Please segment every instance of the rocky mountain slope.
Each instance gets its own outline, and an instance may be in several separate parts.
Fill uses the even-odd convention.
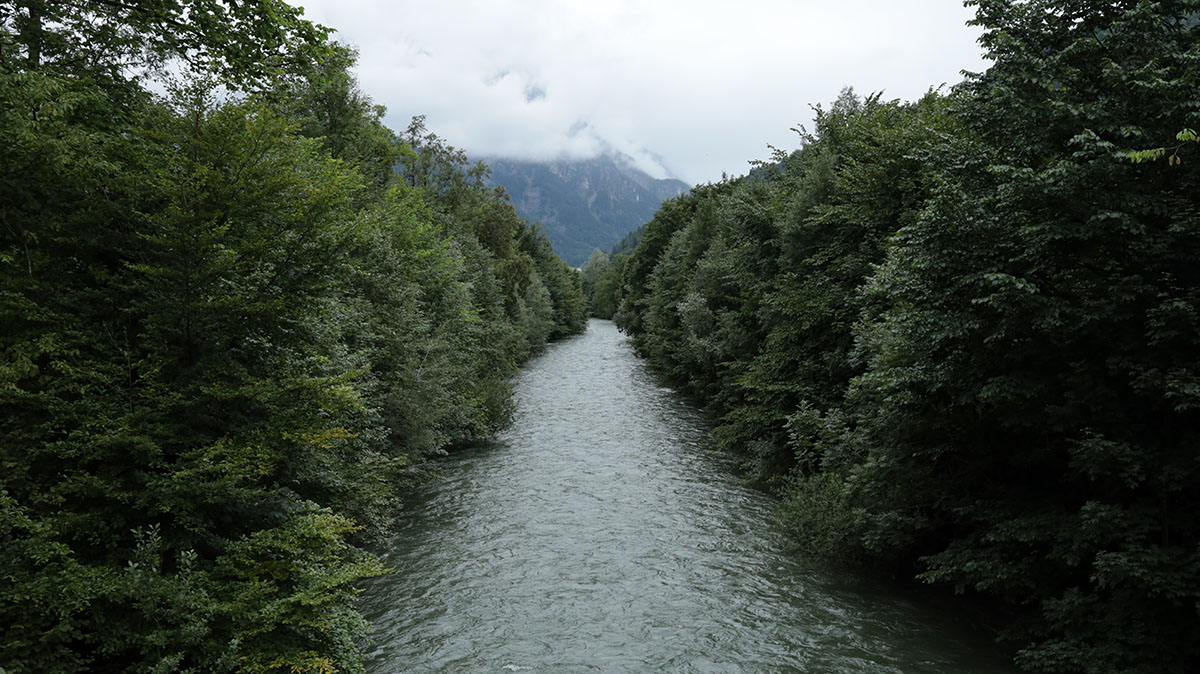
[[[517,211],[523,218],[541,223],[555,250],[569,265],[580,266],[596,248],[608,250],[626,235],[650,220],[662,201],[688,191],[690,186],[679,180],[654,178],[621,159],[605,154],[592,159],[539,162],[492,158],[483,160],[493,169],[488,185],[505,187]]]

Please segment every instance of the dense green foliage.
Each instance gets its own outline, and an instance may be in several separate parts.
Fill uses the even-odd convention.
[[[1014,609],[1006,634],[1021,667],[1038,672],[1191,672],[1200,669],[1200,373],[1200,178],[1195,131],[1200,121],[1200,2],[1096,2],[980,0],[974,3],[992,66],[950,92],[907,104],[845,94],[818,118],[801,149],[757,170],[750,178],[706,186],[663,206],[620,271],[618,321],[662,375],[708,402],[720,420],[717,438],[784,495],[789,526],[808,549],[889,572],[995,598]]]
[[[353,57],[283,3],[29,1],[0,4],[0,340],[0,665],[6,672],[359,672],[364,622],[354,609],[355,581],[384,570],[362,546],[388,533],[414,465],[451,445],[494,432],[509,416],[508,376],[547,340],[583,329],[581,280],[481,177],[484,171],[415,123],[403,143],[346,74]],[[149,68],[167,61],[189,78],[162,96],[150,94]]]
[[[645,232],[646,225],[644,224],[635,230],[629,233],[623,238],[611,249],[610,254],[613,255],[624,254],[628,255],[634,250]]]
[[[597,249],[580,269],[582,280],[582,291],[591,316],[612,320],[617,310],[621,284],[628,258],[626,254],[616,253],[610,258],[609,254]]]

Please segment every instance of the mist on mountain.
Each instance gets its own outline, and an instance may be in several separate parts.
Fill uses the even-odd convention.
[[[507,191],[518,214],[531,222],[540,222],[556,253],[572,266],[580,266],[595,249],[609,250],[627,235],[649,221],[663,201],[689,191],[692,186],[673,178],[658,179],[635,167],[632,161],[619,155],[602,154],[591,159],[538,161],[495,158],[484,159],[492,171],[488,186],[501,186]]]

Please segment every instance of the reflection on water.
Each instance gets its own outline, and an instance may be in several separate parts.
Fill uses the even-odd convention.
[[[528,365],[516,381],[517,414],[512,428],[494,444],[458,453],[441,463],[445,479],[427,487],[384,559],[395,572],[368,585],[361,607],[374,626],[375,645],[367,666],[374,673],[443,672],[1011,672],[985,638],[961,632],[954,619],[913,605],[896,595],[864,587],[785,552],[774,528],[770,497],[739,485],[726,458],[712,450],[702,415],[655,382],[610,322],[592,320],[587,334],[555,345]]]

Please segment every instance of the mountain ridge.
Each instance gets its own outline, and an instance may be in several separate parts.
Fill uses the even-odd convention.
[[[482,158],[492,171],[486,183],[492,187],[504,187],[519,215],[528,220],[541,223],[555,251],[571,266],[580,266],[596,248],[608,250],[625,236],[650,220],[663,201],[687,192],[692,186],[673,178],[655,178],[637,168],[627,158],[603,154],[589,159],[537,161],[496,157]]]

